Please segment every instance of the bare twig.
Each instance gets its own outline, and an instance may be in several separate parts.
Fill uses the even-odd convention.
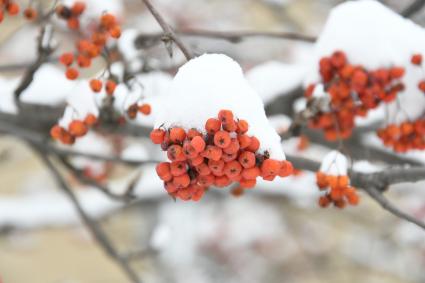
[[[192,57],[191,53],[187,47],[185,45],[175,33],[162,16],[151,3],[150,0],[142,0],[162,29],[163,29],[165,38],[168,38],[172,40],[178,47],[184,55],[188,61],[192,58]]]
[[[410,17],[417,13],[421,11],[421,10],[425,4],[425,0],[416,0],[413,2],[400,13],[402,16],[406,17]]]
[[[364,188],[367,193],[378,203],[380,204],[382,208],[388,211],[394,215],[398,217],[414,224],[422,228],[423,229],[425,229],[425,223],[414,217],[400,210],[391,203],[379,190],[372,186]]]
[[[133,282],[136,283],[140,282],[137,274],[131,267],[128,261],[121,256],[116,249],[99,224],[93,219],[89,216],[81,205],[78,199],[55,166],[45,153],[36,146],[32,146],[35,150],[35,151],[52,174],[59,187],[67,196],[72,202],[80,217],[83,221],[86,226],[90,231],[94,237],[97,242],[109,256],[115,260],[116,262],[126,274],[129,279]]]
[[[23,91],[29,87],[33,80],[35,74],[42,65],[47,62],[49,56],[53,53],[54,49],[50,45],[52,34],[52,29],[50,25],[46,25],[42,27],[38,40],[37,50],[38,54],[35,62],[31,65],[29,67],[25,73],[20,83],[14,92],[15,97],[15,101],[19,106],[19,98]]]

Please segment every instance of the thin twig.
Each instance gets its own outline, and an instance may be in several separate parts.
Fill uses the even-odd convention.
[[[33,81],[35,74],[44,63],[46,63],[50,55],[53,53],[54,49],[50,46],[50,42],[52,37],[52,31],[50,25],[46,25],[41,28],[40,34],[38,40],[37,50],[38,54],[35,62],[31,65],[29,67],[25,73],[20,83],[14,92],[15,101],[19,106],[19,98],[23,91],[28,88]]]
[[[52,174],[55,180],[59,187],[67,196],[72,202],[80,217],[83,221],[86,226],[91,232],[97,242],[109,256],[115,260],[116,262],[126,274],[131,281],[135,283],[139,283],[140,281],[137,274],[131,267],[127,260],[120,256],[120,255],[106,234],[98,223],[88,215],[80,203],[78,199],[66,182],[62,176],[59,171],[45,153],[36,146],[32,146],[35,150],[35,151]]]
[[[171,40],[175,42],[178,47],[182,52],[188,61],[192,58],[191,52],[189,50],[185,45],[175,33],[162,16],[151,3],[149,0],[142,0],[155,19],[161,27],[163,30],[165,34],[164,35],[165,37],[169,37]]]
[[[425,223],[414,217],[400,210],[391,203],[379,190],[372,186],[370,187],[366,187],[364,188],[367,193],[377,202],[381,205],[382,208],[388,211],[394,215],[398,217],[414,224],[418,226],[423,229],[425,229]]]
[[[417,13],[421,11],[425,4],[425,0],[415,0],[415,1],[405,8],[400,14],[405,17],[410,17]]]

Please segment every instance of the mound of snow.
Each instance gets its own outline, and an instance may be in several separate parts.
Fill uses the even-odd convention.
[[[338,176],[342,176],[347,175],[348,161],[346,157],[341,153],[338,151],[334,150],[334,151],[329,152],[324,158],[321,164],[320,171],[321,172],[325,173],[328,175]]]
[[[155,120],[155,127],[163,126],[168,127],[179,126],[186,129],[195,128],[203,131],[205,123],[210,117],[217,117],[218,112],[223,109],[232,110],[236,118],[246,119],[250,125],[248,134],[256,136],[261,144],[260,150],[268,150],[272,158],[279,159],[285,158],[280,142],[280,137],[269,123],[265,114],[263,102],[259,96],[249,84],[243,74],[241,67],[233,60],[225,55],[217,54],[205,54],[188,62],[180,68],[162,101]]]
[[[359,64],[370,70],[384,67],[388,67],[396,65],[405,67],[406,73],[403,81],[406,86],[404,93],[400,96],[402,108],[408,110],[410,118],[415,118],[421,115],[425,109],[425,96],[417,88],[418,81],[423,78],[423,72],[419,67],[410,65],[410,59],[413,53],[425,54],[425,30],[408,19],[402,17],[377,1],[369,0],[351,1],[339,5],[332,10],[321,34],[315,46],[315,57],[311,72],[307,77],[305,84],[319,82],[318,62],[321,57],[330,55],[336,50],[341,50],[345,52],[350,63]],[[391,109],[393,113],[398,109]],[[401,119],[406,120],[407,116]]]

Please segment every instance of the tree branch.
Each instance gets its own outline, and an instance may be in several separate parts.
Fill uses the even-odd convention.
[[[77,198],[60,173],[52,162],[43,151],[36,146],[32,145],[35,151],[52,174],[55,180],[59,187],[72,202],[80,217],[83,221],[86,226],[90,231],[94,237],[97,242],[102,248],[110,257],[116,261],[116,262],[126,274],[129,279],[133,282],[136,283],[140,282],[137,274],[133,270],[129,264],[127,260],[120,256],[118,252],[115,248],[110,240],[99,224],[87,214]]]
[[[400,14],[403,16],[408,18],[421,11],[421,10],[425,4],[425,0],[415,0],[415,1],[403,10]]]
[[[20,83],[14,92],[15,100],[16,104],[19,105],[19,98],[23,91],[29,87],[33,80],[35,74],[42,65],[48,60],[49,56],[53,53],[54,49],[50,45],[52,34],[51,25],[46,25],[42,27],[38,40],[38,44],[37,48],[38,54],[36,59],[34,63],[28,68],[23,77]]]
[[[378,203],[379,203],[382,208],[388,211],[394,215],[418,226],[425,230],[425,223],[400,210],[391,203],[383,194],[379,192],[379,190],[372,186],[368,187],[365,187],[364,190]]]
[[[188,61],[192,58],[191,52],[189,50],[185,45],[175,33],[162,16],[151,3],[150,0],[142,0],[155,19],[164,31],[164,35],[165,37],[169,37],[172,41],[176,42],[175,43],[184,55]]]

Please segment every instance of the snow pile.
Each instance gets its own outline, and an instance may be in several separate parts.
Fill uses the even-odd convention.
[[[304,66],[287,64],[271,61],[255,67],[246,73],[246,77],[249,82],[261,97],[266,105],[278,96],[288,93],[302,85],[307,70]]]
[[[346,176],[347,174],[348,165],[348,161],[346,157],[341,153],[338,151],[334,150],[334,151],[329,152],[324,158],[321,164],[320,170],[319,171],[328,174],[326,175],[339,176]]]
[[[86,5],[86,9],[82,16],[82,20],[92,20],[93,18],[97,18],[105,12],[111,13],[115,15],[119,18],[123,17],[124,9],[122,0],[110,0],[106,1],[102,0],[63,0],[63,4],[67,6],[72,6],[76,2],[84,2]]]
[[[260,150],[268,150],[272,158],[281,160],[285,158],[280,142],[280,137],[269,123],[265,114],[263,102],[244,77],[240,66],[229,57],[219,54],[206,54],[191,60],[180,68],[167,93],[162,99],[161,106],[158,110],[155,122],[155,128],[162,126],[168,127],[179,126],[187,129],[194,128],[204,131],[204,126],[207,119],[217,116],[218,112],[223,109],[232,110],[236,118],[244,119],[248,121],[250,127],[248,133],[257,137],[261,144]]]
[[[425,108],[425,96],[417,88],[418,81],[423,78],[423,70],[410,64],[410,58],[415,53],[425,54],[425,30],[411,21],[402,17],[388,8],[376,1],[368,0],[346,2],[335,7],[330,14],[325,26],[315,46],[315,57],[312,70],[306,80],[306,84],[319,81],[318,63],[321,57],[328,56],[337,49],[345,52],[350,63],[362,65],[369,70],[397,65],[405,67],[406,73],[404,80],[406,91],[400,96],[402,107],[408,110],[410,118],[415,118],[422,114]]]

